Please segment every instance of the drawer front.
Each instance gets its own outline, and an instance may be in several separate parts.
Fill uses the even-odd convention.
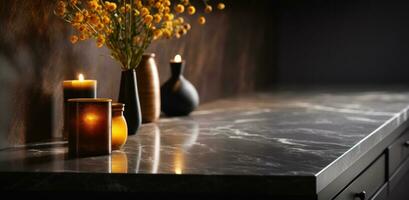
[[[388,147],[388,154],[389,158],[388,162],[389,168],[389,172],[388,176],[391,177],[391,176],[396,170],[403,161],[408,157],[409,153],[409,131],[407,131],[407,132],[398,138],[393,144]]]
[[[377,159],[374,163],[361,174],[341,192],[334,200],[359,200],[364,199],[369,200],[385,182],[386,166],[386,159],[384,154]]]

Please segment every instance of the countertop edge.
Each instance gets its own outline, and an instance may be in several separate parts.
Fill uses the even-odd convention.
[[[356,144],[346,152],[331,163],[315,175],[317,177],[316,188],[318,193],[322,190],[357,161],[374,148],[377,144],[381,143],[384,139],[399,129],[403,129],[397,132],[403,132],[409,125],[408,117],[409,115],[409,105],[400,112],[387,121],[371,133]],[[399,133],[395,136],[398,137]]]
[[[215,194],[219,193],[238,194],[255,194],[271,196],[284,196],[290,194],[296,196],[309,197],[316,196],[314,185],[317,179],[313,176],[279,176],[273,175],[269,176],[247,175],[202,175],[188,174],[184,175],[166,174],[158,174],[154,175],[150,174],[90,173],[66,172],[3,172],[0,172],[0,191],[58,191],[62,192],[67,191],[87,191],[96,192],[101,191],[116,192],[120,191],[124,192],[161,193],[187,193],[191,194],[202,193]],[[297,185],[297,190],[294,190],[294,185]]]

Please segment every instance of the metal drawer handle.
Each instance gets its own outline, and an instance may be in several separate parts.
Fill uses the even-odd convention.
[[[409,140],[405,142],[404,145],[405,147],[409,147]]]
[[[355,194],[355,197],[360,199],[361,200],[365,200],[366,198],[366,191],[362,191],[362,192]]]

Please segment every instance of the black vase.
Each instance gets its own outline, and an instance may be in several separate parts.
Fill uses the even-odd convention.
[[[139,99],[138,95],[137,82],[135,70],[131,69],[133,70],[122,71],[121,77],[120,90],[119,94],[118,101],[125,104],[124,116],[126,120],[128,128],[128,135],[133,135],[137,133],[137,131],[141,124],[142,119]]]
[[[168,116],[182,116],[189,115],[199,104],[199,97],[197,92],[194,86],[187,80],[183,76],[184,62],[177,63],[172,61],[171,66],[171,75],[170,79],[163,84],[161,88],[161,109],[164,114]]]

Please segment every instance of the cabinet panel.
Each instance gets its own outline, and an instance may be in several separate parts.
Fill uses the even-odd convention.
[[[389,160],[388,158],[389,168],[389,172],[388,176],[391,177],[392,175],[403,161],[409,156],[409,131],[406,131],[403,135],[398,138],[393,144],[388,147],[388,152]]]
[[[385,182],[386,166],[386,160],[385,155],[380,156],[374,163],[361,174],[340,193],[334,200],[353,200],[366,199],[370,199]]]

